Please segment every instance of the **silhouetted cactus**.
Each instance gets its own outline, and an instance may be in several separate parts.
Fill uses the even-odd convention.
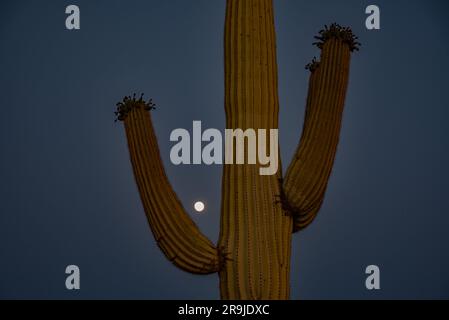
[[[217,247],[203,235],[185,211],[166,177],[149,111],[155,106],[151,101],[127,97],[117,105],[117,119],[124,122],[133,169],[145,211],[152,231],[159,246],[168,259],[183,270],[198,274],[219,273],[221,297],[225,299],[287,299],[289,295],[289,285],[291,242],[292,233],[306,227],[315,217],[321,206],[337,148],[349,73],[350,55],[359,45],[351,30],[334,24],[320,31],[316,44],[321,50],[320,62],[315,59],[306,68],[311,71],[304,127],[299,146],[284,179],[280,167],[277,174],[272,176],[259,175],[259,165],[224,165],[222,185],[222,204],[220,236]],[[227,0],[225,31],[225,95],[226,129],[277,129],[279,105],[273,4],[271,0]]]

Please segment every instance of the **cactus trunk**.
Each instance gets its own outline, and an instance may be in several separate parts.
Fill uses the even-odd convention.
[[[229,261],[220,272],[220,285],[222,299],[286,299],[289,295],[289,282],[290,250],[292,223],[292,218],[284,215],[280,204],[276,202],[276,195],[280,194],[279,181],[281,170],[276,175],[268,176],[259,175],[259,167],[252,165],[225,165],[223,175],[223,189],[221,231],[219,244],[229,255]],[[256,0],[252,1],[228,0],[225,27],[225,95],[226,127],[233,129],[278,129],[278,106],[276,50],[273,11],[271,0],[263,1]]]

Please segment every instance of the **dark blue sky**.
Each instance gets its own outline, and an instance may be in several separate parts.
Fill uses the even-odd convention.
[[[221,167],[193,166],[174,167],[169,161],[169,133],[176,128],[191,128],[192,120],[202,120],[204,128],[224,128],[223,40],[225,1],[196,0],[120,1],[2,1],[0,12],[0,145],[0,298],[143,298],[218,299],[218,276],[193,276],[178,270],[168,262],[156,246],[147,224],[132,173],[122,124],[114,123],[114,104],[126,94],[141,91],[152,97],[159,107],[153,117],[167,172],[174,187],[187,209],[191,211],[193,200],[202,199],[207,203],[207,214],[193,217],[204,233],[215,242],[219,232]],[[351,26],[363,44],[362,51],[353,57],[341,142],[324,205],[316,221],[302,233],[294,236],[291,285],[292,299],[329,298],[449,298],[449,145],[449,89],[448,1],[334,1],[277,0],[275,4],[278,53],[280,104],[280,128],[283,168],[287,167],[301,133],[308,78],[304,65],[320,52],[311,45],[313,37],[322,26],[334,21]],[[382,14],[381,31],[366,31],[364,9],[370,4],[379,4]],[[81,291],[70,292],[65,289],[65,266],[76,263],[81,269]],[[381,270],[381,291],[371,293],[365,289],[365,266],[377,264]],[[65,30],[65,6],[76,3],[81,8],[81,31]]]

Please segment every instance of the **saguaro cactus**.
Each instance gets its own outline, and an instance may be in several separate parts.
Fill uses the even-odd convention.
[[[259,175],[259,165],[223,165],[221,230],[217,247],[204,236],[187,214],[170,184],[164,170],[149,110],[153,109],[154,104],[135,97],[127,97],[117,105],[117,119],[124,122],[133,169],[143,204],[151,229],[160,248],[170,261],[183,270],[197,274],[219,273],[221,298],[226,299],[289,299],[290,258],[292,233],[301,230],[311,223],[321,206],[337,149],[349,72],[350,55],[359,45],[350,29],[334,24],[320,31],[316,44],[321,50],[321,57],[319,62],[314,59],[307,67],[311,73],[304,126],[299,146],[284,179],[280,167],[276,175],[268,176]],[[272,0],[227,0],[225,31],[225,97],[226,127],[232,129],[277,129],[279,112],[275,34]]]

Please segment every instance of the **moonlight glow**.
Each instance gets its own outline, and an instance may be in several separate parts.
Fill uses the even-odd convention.
[[[194,207],[195,211],[199,213],[203,212],[205,208],[205,204],[203,202],[199,201],[197,201],[196,203],[195,201]]]

